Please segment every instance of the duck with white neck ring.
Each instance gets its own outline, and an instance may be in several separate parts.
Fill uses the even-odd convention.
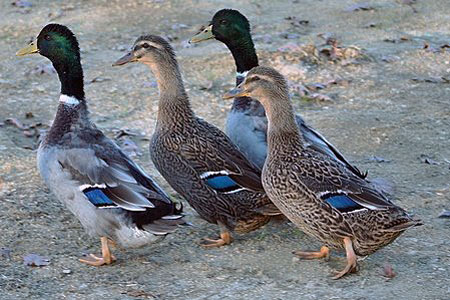
[[[150,142],[150,150],[151,158],[155,166],[168,183],[195,209],[202,218],[211,223],[220,225],[220,239],[203,239],[203,245],[207,247],[219,247],[232,243],[231,232],[244,233],[257,229],[267,223],[273,215],[280,215],[279,210],[270,202],[263,189],[261,182],[261,171],[246,158],[222,131],[214,126],[197,117],[191,107],[189,99],[185,90],[174,51],[168,42],[159,36],[147,35],[136,39],[131,51],[117,61],[114,65],[122,65],[132,62],[139,62],[148,66],[156,78],[159,90],[159,106],[156,127]]]
[[[140,247],[153,242],[158,241],[184,223],[182,209],[177,207],[163,190],[111,140],[104,135],[90,120],[84,92],[83,73],[77,39],[67,27],[57,24],[48,24],[43,28],[34,42],[17,52],[18,56],[37,53],[50,59],[59,76],[61,88],[58,110],[53,124],[38,149],[37,158],[40,174],[51,191],[79,220],[90,236],[100,237],[102,248],[102,258],[94,255],[79,261],[94,266],[109,265],[117,259],[110,252],[109,245],[111,241],[125,248]]]
[[[347,254],[347,266],[333,278],[336,279],[355,271],[357,266],[357,256],[366,256],[391,243],[408,228],[422,224],[419,220],[414,220],[401,208],[394,204],[378,191],[366,180],[359,177],[328,156],[307,148],[296,123],[293,108],[289,98],[287,83],[283,76],[272,68],[259,66],[252,69],[241,84],[233,90],[224,95],[225,100],[245,96],[257,99],[264,106],[268,119],[268,155],[262,173],[263,186],[269,197],[285,216],[307,234],[320,240],[324,245],[319,252],[295,252],[299,257],[307,259],[318,258],[328,258],[330,248],[345,249]]]
[[[234,59],[236,67],[236,85],[240,84],[251,69],[259,65],[258,58],[252,38],[250,24],[248,20],[243,14],[236,10],[230,9],[222,9],[215,13],[209,25],[196,35],[191,38],[190,43],[197,43],[208,40],[215,39],[225,44],[230,51]],[[263,108],[259,102],[249,97],[235,97],[230,111],[227,118],[226,128],[226,132],[229,137],[250,160],[262,169],[267,155],[267,119]],[[320,133],[305,122],[299,114],[295,114],[295,120],[305,142],[305,146],[309,148],[327,155],[343,165],[356,175],[362,178],[366,177],[368,173],[363,173],[346,159],[343,154]]]

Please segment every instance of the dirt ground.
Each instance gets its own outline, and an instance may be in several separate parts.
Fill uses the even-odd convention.
[[[351,11],[356,1],[324,1],[308,0],[286,1],[118,1],[66,1],[30,0],[32,7],[13,6],[11,0],[0,3],[0,261],[0,299],[344,299],[450,299],[450,220],[438,217],[444,209],[449,209],[450,124],[449,87],[450,56],[448,51],[450,2],[446,0],[418,1],[413,6],[405,5],[405,1],[369,1],[370,10]],[[369,178],[382,177],[395,184],[394,201],[423,220],[425,225],[407,232],[391,245],[361,262],[359,273],[334,282],[330,277],[332,270],[343,267],[342,254],[334,255],[330,261],[298,261],[290,252],[300,249],[317,249],[321,244],[308,238],[290,223],[270,224],[250,234],[236,237],[233,245],[217,249],[203,249],[197,244],[202,237],[217,235],[217,227],[202,221],[185,202],[187,217],[195,226],[179,230],[158,244],[136,250],[114,250],[118,260],[114,265],[100,268],[88,267],[77,261],[84,253],[99,252],[99,240],[89,238],[75,218],[53,197],[42,183],[36,168],[36,133],[47,128],[55,114],[59,92],[59,83],[47,60],[41,56],[17,58],[15,52],[30,41],[49,20],[67,25],[75,32],[81,45],[87,95],[93,120],[111,137],[125,129],[138,134],[119,138],[118,143],[128,142],[127,150],[138,145],[136,160],[169,191],[177,197],[152,167],[148,153],[148,140],[155,123],[158,91],[150,71],[142,64],[113,69],[110,64],[123,54],[138,36],[145,33],[159,34],[171,38],[176,49],[190,98],[197,114],[222,128],[230,103],[221,100],[221,95],[233,86],[235,69],[231,55],[221,43],[212,40],[189,48],[186,41],[222,7],[237,8],[250,19],[261,62],[278,68],[297,86],[338,81],[317,92],[332,99],[306,101],[297,91],[292,97],[296,108],[308,122],[318,129],[360,168],[369,170]],[[321,50],[325,41],[319,34],[326,37],[332,34],[343,47],[353,45],[362,49],[363,58],[332,61],[324,57],[314,63],[314,56],[305,56],[298,46],[315,45]],[[50,259],[49,266],[33,267],[24,265],[23,258],[31,252]],[[392,266],[396,276],[390,280],[382,275],[384,266]]]

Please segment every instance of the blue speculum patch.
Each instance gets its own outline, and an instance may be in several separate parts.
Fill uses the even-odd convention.
[[[345,210],[345,211],[358,209],[363,208],[363,207],[351,199],[349,196],[345,195],[337,195],[327,198],[325,201],[335,208],[339,210]]]
[[[104,193],[101,189],[88,189],[84,191],[84,193],[90,202],[96,206],[115,206],[115,205]]]
[[[228,176],[217,176],[207,179],[206,178],[206,183],[212,188],[218,190],[228,190],[232,189],[237,188],[239,187],[237,183]]]

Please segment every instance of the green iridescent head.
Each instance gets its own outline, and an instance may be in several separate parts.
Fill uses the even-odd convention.
[[[231,9],[222,9],[214,15],[212,20],[209,25],[205,27],[205,29],[192,38],[191,41],[193,43],[199,42],[210,39],[215,39],[220,41],[228,45],[233,43],[239,40],[246,39],[250,39],[250,25],[248,19],[243,15],[239,11]]]
[[[17,56],[25,55],[34,53],[38,53],[50,59],[54,63],[71,61],[76,62],[80,60],[79,45],[73,33],[65,26],[58,24],[48,24],[42,29],[37,38],[36,41],[34,41],[28,46],[18,51]]]

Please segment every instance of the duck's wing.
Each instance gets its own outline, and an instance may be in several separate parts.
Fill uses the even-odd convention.
[[[182,150],[184,155],[190,158],[191,164],[198,174],[210,187],[219,192],[226,193],[234,193],[245,189],[257,192],[264,192],[261,180],[261,173],[260,169],[251,163],[238,149],[225,134],[211,124],[199,119],[199,129],[198,143],[191,144],[193,146],[184,145]]]
[[[361,209],[382,210],[395,206],[385,196],[375,189],[370,183],[356,175],[340,164],[327,156],[315,153],[311,151],[305,150],[302,157],[293,167],[303,183],[320,198],[335,208],[342,212],[348,212]]]
[[[363,173],[355,166],[350,163],[340,152],[337,148],[328,141],[324,136],[314,129],[307,125],[300,115],[296,115],[296,120],[307,146],[308,147],[318,152],[326,155],[331,157],[345,166],[353,173],[357,176],[364,179],[367,175],[367,172]]]
[[[177,209],[166,193],[136,164],[123,153],[116,144],[98,132],[94,138],[85,133],[80,135],[78,145],[73,145],[58,152],[57,160],[64,170],[72,175],[72,179],[77,184],[79,189],[94,206],[105,209],[114,208],[120,208],[127,212],[130,217],[138,226],[143,227],[155,234],[165,234],[174,230],[176,225],[181,223],[181,209]]]

